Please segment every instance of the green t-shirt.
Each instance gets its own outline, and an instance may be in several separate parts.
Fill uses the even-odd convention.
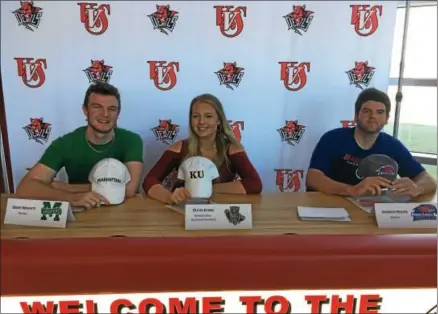
[[[38,163],[43,164],[57,172],[65,167],[70,184],[80,184],[89,183],[88,177],[91,170],[96,163],[105,158],[114,158],[124,163],[132,161],[143,162],[143,143],[141,137],[137,134],[127,130],[119,128],[115,128],[115,136],[111,142],[101,145],[91,144],[85,137],[86,127],[83,126],[54,140],[46,150]]]

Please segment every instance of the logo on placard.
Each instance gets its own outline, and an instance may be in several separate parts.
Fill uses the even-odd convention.
[[[411,215],[413,217],[413,221],[432,220],[437,220],[437,210],[436,206],[429,204],[421,204],[413,209]]]
[[[27,139],[32,140],[40,144],[43,144],[48,141],[51,131],[51,124],[46,122],[44,122],[42,117],[38,118],[30,118],[30,123],[22,128],[25,130],[25,131],[29,138]]]
[[[77,3],[80,7],[80,19],[81,23],[83,23],[85,28],[87,32],[93,35],[102,35],[107,30],[108,26],[108,15],[110,15],[110,4],[86,3]]]
[[[228,123],[229,123],[234,135],[234,138],[238,141],[240,142],[242,138],[242,132],[244,129],[244,121],[235,121],[229,120]]]
[[[22,79],[23,83],[30,88],[37,88],[43,85],[45,81],[45,69],[47,69],[47,64],[46,59],[41,58],[34,60],[34,58],[14,58],[17,63],[17,68],[18,74]]]
[[[314,16],[312,14],[315,12],[306,9],[306,5],[297,6],[293,4],[293,11],[287,15],[283,16],[288,26],[288,30],[293,30],[296,34],[303,35],[300,31],[307,32],[312,21]]]
[[[375,71],[375,67],[368,66],[368,61],[364,61],[366,62],[355,62],[355,66],[354,68],[347,71],[346,72],[350,82],[350,85],[353,84],[358,88],[363,89],[363,87],[368,87],[374,75]]]
[[[351,23],[354,27],[355,32],[360,36],[369,36],[375,33],[379,26],[379,17],[382,16],[383,10],[383,5],[375,5],[371,7],[370,5],[366,5],[362,4],[363,5],[349,5],[352,9]]]
[[[228,88],[232,90],[234,90],[233,85],[236,89],[240,84],[244,75],[244,68],[240,67],[238,67],[236,62],[230,63],[232,62],[224,62],[224,64],[223,68],[216,72],[215,73],[219,79],[220,85],[224,85]]]
[[[285,142],[290,145],[294,146],[299,143],[302,138],[305,131],[306,130],[304,125],[300,125],[297,120],[286,120],[284,126],[276,130],[280,133],[279,134],[282,142]]]
[[[157,29],[168,36],[168,32],[173,32],[176,25],[176,21],[178,20],[178,12],[170,9],[170,5],[156,5],[156,12],[152,13],[153,14],[148,15],[153,25],[153,29]]]
[[[230,223],[236,226],[238,224],[245,220],[245,216],[240,213],[240,207],[238,206],[230,206],[230,208],[225,210],[224,212],[226,217]]]
[[[430,309],[424,314],[438,314],[437,309],[437,305],[435,305]]]
[[[168,91],[175,87],[177,80],[177,76],[176,74],[179,70],[179,62],[154,61],[147,61],[150,67],[150,79],[153,80],[154,84],[156,88],[162,91]]]
[[[226,37],[231,38],[238,36],[242,31],[244,27],[244,22],[243,17],[246,17],[247,11],[247,6],[213,6],[216,10],[216,24],[219,28],[222,35]]]
[[[179,125],[175,124],[173,124],[171,119],[165,119],[163,120],[159,119],[159,124],[151,129],[156,138],[156,140],[168,145],[175,141],[176,138],[179,132]]]
[[[341,120],[340,122],[342,127],[345,128],[351,128],[356,126],[356,122],[353,120]]]
[[[43,206],[41,210],[41,216],[40,220],[48,220],[48,217],[53,219],[53,221],[58,221],[60,220],[60,216],[62,213],[62,208],[61,210],[62,203],[60,202],[54,202],[52,208],[51,202],[43,202]]]
[[[105,62],[102,58],[102,60],[91,60],[91,65],[85,69],[83,70],[87,76],[89,83],[95,82],[97,81],[102,82],[109,83],[110,80],[113,73],[113,67],[105,64]]]
[[[283,81],[285,88],[290,91],[298,91],[302,89],[306,85],[307,81],[307,73],[310,72],[310,66],[311,66],[310,62],[298,62],[282,61],[278,63],[281,65],[280,70],[280,80]]]
[[[30,31],[34,31],[34,29],[37,29],[41,21],[43,14],[42,8],[34,6],[34,1],[20,1],[20,8],[12,12],[15,16],[18,22],[18,26],[23,26]]]
[[[296,192],[300,190],[301,186],[301,182],[304,177],[304,170],[281,169],[273,169],[276,173],[276,184],[280,192]]]

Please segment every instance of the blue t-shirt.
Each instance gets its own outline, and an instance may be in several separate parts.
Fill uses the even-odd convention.
[[[423,166],[415,160],[409,151],[399,140],[388,134],[381,132],[378,136],[373,146],[367,150],[362,149],[356,142],[354,136],[355,128],[338,128],[327,132],[323,135],[316,146],[312,155],[309,168],[317,169],[333,180],[347,184],[354,185],[358,184],[362,180],[357,175],[357,169],[359,164],[362,159],[372,154],[383,154],[388,156],[395,160],[399,166],[398,175],[401,177],[408,177],[412,179],[425,170]]]

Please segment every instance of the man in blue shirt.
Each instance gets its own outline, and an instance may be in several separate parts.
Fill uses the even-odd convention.
[[[360,93],[355,104],[355,114],[356,128],[339,128],[326,132],[321,138],[316,146],[312,156],[306,179],[308,191],[314,190],[329,194],[349,196],[355,197],[372,194],[376,195],[380,194],[382,188],[391,188],[394,194],[414,196],[435,192],[438,184],[413,157],[406,147],[397,139],[392,136],[381,131],[388,121],[391,108],[390,100],[387,94],[374,88],[369,88]],[[391,182],[386,178],[380,176],[370,177],[363,179],[358,175],[357,171],[360,161],[371,154],[384,154],[395,160],[399,164],[398,174],[400,178]]]

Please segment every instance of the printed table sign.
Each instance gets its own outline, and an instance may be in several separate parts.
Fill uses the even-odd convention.
[[[375,214],[378,226],[381,228],[437,228],[437,203],[426,203],[377,203],[374,205],[375,209]]]
[[[185,205],[185,226],[186,230],[214,230],[237,229],[252,229],[252,209],[251,204],[199,204],[195,205]]]
[[[8,198],[7,203],[4,224],[31,226],[46,227],[65,228],[67,221],[74,221],[75,218],[71,209],[69,202],[41,200],[35,200]]]

